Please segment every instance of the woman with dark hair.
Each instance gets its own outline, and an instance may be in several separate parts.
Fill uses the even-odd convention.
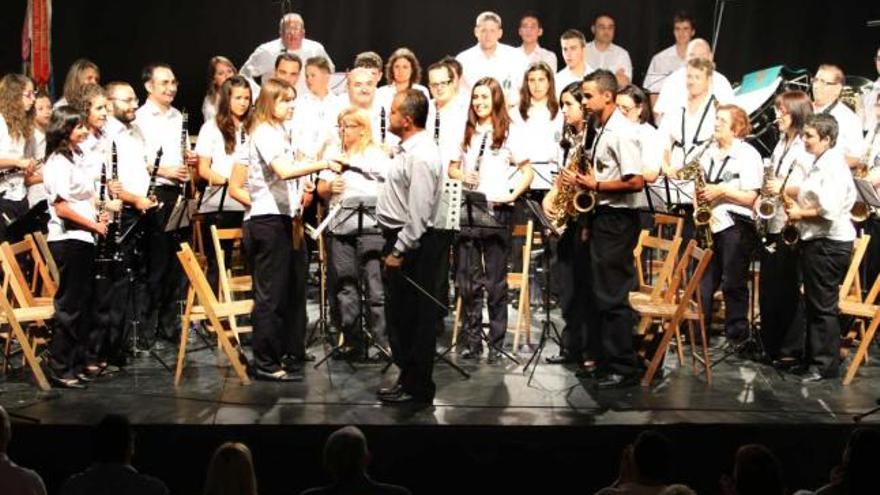
[[[275,381],[301,381],[303,377],[300,366],[286,366],[281,360],[286,354],[300,363],[306,359],[305,335],[298,335],[291,331],[302,327],[295,322],[297,309],[306,304],[305,294],[294,290],[298,267],[294,259],[292,220],[299,213],[302,192],[297,179],[330,167],[325,161],[303,164],[294,161],[292,147],[283,123],[291,118],[296,91],[288,82],[275,78],[271,78],[263,84],[247,129],[251,139],[246,164],[235,164],[229,186],[230,195],[246,207],[243,225],[243,245],[253,278],[254,307],[252,313],[254,367],[252,371],[257,379]]]
[[[641,154],[643,172],[646,182],[653,182],[659,177],[665,144],[658,130],[652,123],[652,113],[650,107],[650,102],[646,93],[637,86],[631,84],[622,88],[617,94],[616,103],[618,108],[626,118],[638,125],[638,138]]]
[[[414,53],[408,48],[402,47],[394,51],[388,59],[384,69],[386,84],[376,89],[375,100],[385,112],[386,127],[390,118],[390,109],[394,97],[398,92],[410,89],[416,89],[424,93],[426,97],[431,98],[427,88],[419,83],[422,77],[422,68]]]
[[[80,146],[83,158],[96,182],[104,169],[108,181],[111,176],[110,163],[111,141],[103,131],[110,113],[109,101],[103,88],[96,84],[87,84],[79,87],[78,91],[69,99],[69,105],[76,109],[86,117],[86,125],[89,130],[89,136]]]
[[[522,127],[523,135],[530,139],[528,157],[533,169],[540,165],[538,174],[549,180],[551,170],[556,171],[558,156],[558,144],[561,137],[562,116],[559,111],[559,103],[557,99],[553,72],[545,62],[537,62],[530,65],[523,75],[518,107],[513,116],[515,122]],[[514,183],[518,177],[514,175]]]
[[[232,61],[223,56],[215,56],[210,59],[208,71],[206,95],[203,101],[202,111],[204,122],[208,122],[212,120],[217,113],[221,94],[221,89],[224,82],[237,74],[237,70]]]
[[[768,356],[777,368],[786,369],[796,364],[803,348],[804,328],[803,300],[800,289],[801,277],[796,250],[781,240],[781,232],[786,222],[786,217],[782,203],[775,202],[775,214],[768,218],[758,218],[759,229],[762,233],[761,270],[759,297],[763,343]],[[774,105],[780,138],[765,166],[764,175],[768,179],[762,189],[762,196],[754,203],[757,211],[762,201],[773,200],[778,196],[782,181],[791,173],[788,184],[796,184],[802,179],[804,168],[813,160],[806,152],[803,137],[804,123],[813,112],[810,97],[802,91],[786,91],[775,98]]]
[[[750,131],[749,119],[744,110],[734,105],[721,105],[716,109],[714,140],[700,162],[705,178],[706,187],[697,194],[699,202],[711,207],[711,220],[708,227],[711,231],[712,247],[714,254],[701,282],[701,292],[704,314],[704,320],[707,331],[712,321],[715,291],[720,287],[724,298],[725,308],[725,335],[730,343],[739,343],[748,336],[749,324],[747,316],[749,291],[747,285],[750,256],[754,240],[750,223],[753,217],[752,206],[761,187],[761,158],[759,152],[743,140]]]
[[[463,319],[463,332],[467,348],[462,354],[463,359],[478,359],[482,352],[482,309],[483,291],[487,292],[487,302],[490,322],[488,363],[497,363],[507,328],[507,262],[510,246],[513,202],[528,189],[533,177],[522,134],[511,124],[502,88],[494,78],[483,78],[476,82],[471,93],[471,99],[460,158],[450,163],[448,174],[450,178],[462,180],[468,190],[483,194],[494,219],[502,228],[463,228],[455,248],[456,284],[462,300]],[[511,172],[511,166],[521,173],[521,180],[511,192],[506,179]],[[463,216],[462,223],[469,222]],[[475,208],[486,208],[478,204]]]
[[[247,151],[248,146],[245,126],[250,115],[251,103],[251,89],[247,80],[241,76],[232,76],[223,83],[218,92],[218,106],[216,116],[203,124],[199,133],[195,151],[199,158],[198,165],[199,176],[208,183],[203,195],[199,211],[206,214],[206,220],[202,223],[204,243],[208,266],[207,277],[212,287],[217,287],[218,274],[210,228],[213,224],[220,228],[241,228],[244,206],[228,195],[228,181],[237,158]],[[221,241],[228,264],[231,259],[231,241]]]
[[[63,89],[63,96],[55,104],[55,108],[68,104],[79,91],[82,86],[88,84],[100,84],[100,68],[93,62],[84,58],[80,58],[73,62],[69,69],[65,78]]]
[[[80,146],[90,133],[85,116],[69,105],[55,109],[47,134],[47,151],[49,155],[43,171],[50,216],[47,239],[59,272],[59,286],[54,299],[55,312],[53,337],[49,345],[49,366],[51,379],[58,386],[69,388],[85,388],[84,382],[90,379],[83,374],[86,363],[86,354],[91,325],[89,309],[93,301],[95,242],[94,235],[106,235],[109,215],[106,211],[122,207],[117,200],[99,206],[94,180],[84,162]]]
[[[586,315],[584,311],[583,299],[588,297],[586,283],[588,275],[585,256],[586,248],[586,217],[582,216],[569,220],[563,234],[555,243],[555,258],[552,268],[553,279],[558,288],[559,304],[565,324],[561,336],[562,340],[559,354],[547,357],[547,362],[553,364],[586,364],[585,368],[595,368],[595,362],[587,345]],[[583,95],[580,82],[573,82],[564,88],[560,94],[561,112],[564,119],[563,138],[566,142],[560,145],[559,158],[560,167],[565,167],[573,157],[577,146],[583,143],[587,126],[586,116],[581,101]],[[557,180],[542,200],[543,209],[548,218],[555,218],[558,214],[556,201],[559,191],[559,181]]]
[[[5,240],[15,241],[18,239],[7,239],[6,225],[28,211],[27,193],[25,177],[33,173],[37,163],[33,156],[33,123],[35,94],[33,82],[25,76],[17,74],[8,74],[0,80],[0,214],[3,218],[0,222],[0,241]]]

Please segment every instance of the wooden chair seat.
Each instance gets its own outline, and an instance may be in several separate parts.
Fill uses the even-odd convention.
[[[841,313],[859,318],[873,318],[879,309],[880,311],[880,305],[859,303],[855,301],[840,301],[839,306]]]
[[[649,300],[639,300],[631,301],[633,309],[639,313],[650,314],[655,318],[666,319],[672,318],[679,307],[679,303],[652,302]],[[702,314],[698,306],[695,301],[690,301],[687,306],[682,315],[683,318],[689,320],[696,320],[701,318]]]
[[[37,322],[43,320],[51,320],[54,316],[54,306],[33,306],[35,307],[15,308],[12,309],[16,319],[21,323]],[[0,324],[9,324],[8,317],[4,314],[0,313]]]

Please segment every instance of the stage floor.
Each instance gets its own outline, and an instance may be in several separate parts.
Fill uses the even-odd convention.
[[[220,368],[214,348],[190,353],[181,386],[175,389],[172,374],[151,356],[138,358],[120,374],[99,378],[86,390],[56,390],[41,393],[27,376],[13,374],[0,383],[0,403],[21,420],[47,424],[94,424],[106,413],[124,413],[136,424],[290,424],[313,425],[355,424],[368,425],[542,425],[546,426],[674,424],[679,423],[730,424],[851,424],[854,415],[872,408],[880,395],[880,367],[876,357],[861,368],[858,378],[848,387],[835,380],[804,386],[794,377],[767,366],[733,356],[715,366],[711,387],[691,366],[686,345],[687,366],[679,369],[677,357],[667,355],[665,376],[650,387],[634,387],[618,390],[597,390],[589,380],[577,380],[571,368],[540,363],[530,385],[522,367],[508,361],[494,365],[457,361],[472,375],[467,380],[448,365],[438,362],[434,374],[438,392],[433,408],[383,407],[374,396],[376,388],[393,382],[397,372],[393,366],[383,376],[380,364],[358,364],[354,371],[344,361],[332,361],[316,370],[309,366],[303,383],[277,384],[257,381],[242,387],[230,367]],[[157,354],[170,365],[175,362],[176,350],[169,345]],[[324,351],[318,343],[310,351],[322,358]],[[551,342],[543,355],[555,354],[556,348]],[[715,359],[723,352],[716,348],[710,351]],[[865,420],[880,423],[880,414]],[[533,337],[538,337],[541,327],[534,327]],[[529,354],[518,355],[523,365]],[[191,346],[201,346],[202,342],[193,339]]]

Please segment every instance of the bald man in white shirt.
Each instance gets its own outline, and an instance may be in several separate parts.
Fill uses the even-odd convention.
[[[276,57],[282,53],[294,53],[302,60],[317,56],[323,56],[329,61],[332,72],[333,64],[323,45],[316,41],[305,38],[306,30],[303,18],[298,13],[290,13],[283,16],[279,23],[279,38],[262,44],[256,48],[241,68],[240,74],[249,79],[253,87],[259,87],[257,79],[273,75],[275,68]],[[306,89],[305,82],[301,79],[296,88],[300,93]]]

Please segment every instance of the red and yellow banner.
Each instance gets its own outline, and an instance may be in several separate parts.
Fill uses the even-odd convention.
[[[51,0],[28,0],[28,4],[22,34],[22,50],[23,72],[34,80],[36,87],[45,91],[51,79]]]

